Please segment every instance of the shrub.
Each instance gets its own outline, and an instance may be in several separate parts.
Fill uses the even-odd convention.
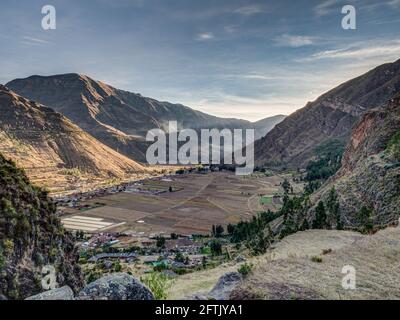
[[[312,262],[318,263],[322,263],[323,261],[322,257],[318,256],[313,256],[311,259]]]
[[[3,250],[0,246],[0,270],[2,270],[5,266],[6,262],[5,258],[3,254]]]
[[[171,287],[173,283],[173,280],[163,273],[155,272],[148,275],[146,276],[141,278],[141,280],[144,284],[148,286],[148,287],[154,295],[157,300],[165,300],[167,297],[167,292]]]
[[[388,143],[388,149],[391,154],[396,160],[400,161],[400,132],[397,132]]]
[[[9,239],[5,239],[7,240],[4,240],[3,244],[4,248],[4,253],[8,256],[12,254],[14,250],[14,244],[13,240]]]
[[[365,206],[363,206],[357,215],[357,220],[358,222],[361,226],[361,231],[364,232],[368,232],[372,231],[373,227],[373,222],[372,217],[373,213],[373,209]]]
[[[160,236],[156,238],[156,246],[160,248],[163,248],[165,245],[166,239],[162,236]]]
[[[238,268],[238,272],[244,276],[242,277],[245,277],[252,271],[253,265],[251,264],[245,263],[243,264]]]
[[[118,260],[115,264],[114,269],[114,271],[118,273],[119,272],[121,272],[122,268],[122,266]]]
[[[214,256],[218,256],[222,254],[222,246],[221,242],[217,240],[214,240],[210,242],[211,255],[212,254]]]

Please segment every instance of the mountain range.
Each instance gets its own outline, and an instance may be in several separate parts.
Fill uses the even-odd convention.
[[[174,104],[167,102],[162,102],[133,93],[117,89],[101,82],[92,79],[84,75],[74,74],[66,74],[45,77],[41,76],[33,76],[23,79],[16,79],[6,84],[7,87],[22,96],[47,106],[62,114],[103,143],[126,156],[136,161],[145,162],[145,153],[149,145],[145,140],[147,132],[152,129],[157,128],[167,130],[169,121],[177,121],[179,129],[188,128],[195,130],[213,128],[241,129],[254,128],[256,138],[261,138],[277,124],[284,119],[283,115],[265,119],[255,123],[238,119],[228,119],[212,116],[179,104]]]

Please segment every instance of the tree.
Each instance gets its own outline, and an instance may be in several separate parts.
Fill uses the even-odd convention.
[[[340,215],[340,206],[337,193],[335,187],[332,187],[329,193],[326,205],[327,210],[328,214],[329,227],[330,227],[336,223],[336,228],[340,230],[341,229],[343,228]]]
[[[158,236],[156,239],[156,246],[160,248],[163,248],[165,245],[166,239],[162,236]]]
[[[214,240],[210,242],[211,255],[212,254],[214,256],[218,256],[222,254],[222,246],[221,242],[217,240]]]
[[[228,224],[227,228],[227,232],[230,236],[231,235],[233,234],[235,230],[235,226],[231,224]]]
[[[224,231],[224,229],[222,225],[217,225],[215,229],[215,237],[219,238],[220,237],[223,235]]]
[[[183,263],[185,260],[185,258],[181,252],[179,252],[175,255],[174,260],[176,262],[178,262]]]
[[[285,178],[282,184],[282,188],[283,188],[285,194],[289,194],[289,192],[291,189],[291,185],[287,179]]]
[[[325,207],[323,202],[321,201],[319,201],[318,205],[317,205],[315,218],[313,222],[313,229],[324,229],[327,225],[326,219],[327,219]]]
[[[175,240],[179,238],[177,234],[175,233],[171,233],[170,238],[171,236],[171,239]]]
[[[307,218],[305,218],[300,228],[301,231],[305,231],[309,229],[310,229],[309,224]]]
[[[273,235],[272,231],[269,227],[266,234],[263,230],[256,235],[257,236],[251,239],[252,240],[247,241],[246,245],[251,251],[253,255],[257,255],[264,254],[273,241]]]
[[[364,231],[371,231],[373,228],[373,223],[372,219],[373,209],[366,206],[363,206],[357,215],[357,219],[359,223],[364,229]]]

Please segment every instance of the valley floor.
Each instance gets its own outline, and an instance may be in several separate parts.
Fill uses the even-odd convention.
[[[274,210],[281,205],[281,199],[279,195],[281,191],[280,184],[283,180],[280,176],[267,176],[262,173],[244,177],[238,176],[231,172],[212,172],[206,174],[194,173],[149,179],[131,186],[121,192],[117,192],[95,196],[90,199],[76,203],[71,208],[68,204],[61,208],[64,214],[62,218],[67,227],[74,228],[89,232],[122,232],[137,236],[147,236],[175,233],[183,235],[202,234],[209,234],[212,226],[216,224],[224,225],[237,223],[242,220],[247,220],[259,212],[270,209]],[[82,229],[82,225],[72,225],[71,221],[80,224],[86,220],[99,221],[97,229]],[[102,228],[103,224],[108,228]]]

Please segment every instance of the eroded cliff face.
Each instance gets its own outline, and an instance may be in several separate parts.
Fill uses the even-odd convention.
[[[397,220],[400,214],[400,159],[398,154],[400,133],[400,95],[397,95],[384,106],[367,112],[354,128],[349,142],[344,154],[341,168],[334,177],[329,180],[314,197],[314,201],[326,199],[330,189],[334,186],[339,194],[343,222],[348,226],[357,226],[357,214],[363,206],[373,209],[373,224],[383,226]]]
[[[30,184],[28,179],[23,171],[0,155],[0,294],[10,299],[22,299],[42,291],[41,283],[43,267],[49,265],[55,267],[57,283],[61,286],[66,284],[77,291],[83,286],[83,278],[77,262],[77,254],[72,237],[63,228],[59,219],[56,214],[55,204],[48,197],[46,192]]]

